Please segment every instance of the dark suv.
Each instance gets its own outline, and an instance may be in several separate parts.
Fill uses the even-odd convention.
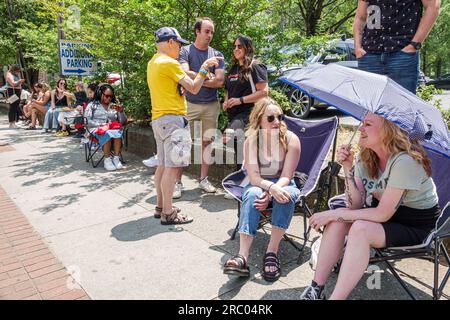
[[[307,60],[304,65],[291,66],[281,71],[281,76],[285,76],[290,73],[309,65],[318,63],[321,64],[337,63],[347,67],[354,68],[358,67],[357,59],[354,53],[354,43],[353,39],[348,39],[344,40],[338,39],[340,40],[332,40],[330,44],[330,48],[321,53],[310,56]],[[293,116],[301,118],[307,118],[312,107],[319,109],[327,109],[329,105],[321,104],[300,90],[285,83],[276,82],[276,84],[288,97],[292,105],[291,111]]]

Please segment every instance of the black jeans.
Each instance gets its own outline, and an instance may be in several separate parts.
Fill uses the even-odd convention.
[[[20,107],[19,109],[20,101],[21,89],[19,89],[7,88],[7,94],[9,98],[15,94],[19,99],[10,105],[9,110],[8,116],[9,120],[10,123],[18,121],[20,114]]]

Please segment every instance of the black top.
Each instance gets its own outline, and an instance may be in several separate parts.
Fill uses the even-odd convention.
[[[365,0],[368,6],[367,13],[367,21],[362,38],[362,48],[368,52],[393,52],[398,51],[408,45],[414,36],[421,20],[423,7],[422,0]]]
[[[68,101],[66,96],[65,95],[61,98],[59,99],[57,96],[56,91],[55,93],[55,106],[58,107],[64,107],[68,106]]]
[[[86,92],[82,91],[78,92],[76,92],[74,93],[76,100],[75,105],[78,106],[78,105],[83,106],[83,104],[88,102],[88,98]]]
[[[228,98],[238,98],[246,96],[252,94],[252,88],[249,80],[241,79],[239,77],[239,73],[240,67],[237,63],[231,67],[231,68],[227,76],[226,75],[225,88],[228,93]],[[267,70],[266,66],[258,62],[254,62],[252,66],[252,72],[251,72],[254,84],[264,82],[268,82]],[[227,112],[230,117],[233,117],[242,112],[250,113],[255,103],[246,103],[234,107],[230,109],[227,109]]]

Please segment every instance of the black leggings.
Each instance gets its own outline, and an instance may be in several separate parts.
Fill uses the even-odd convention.
[[[21,89],[17,89],[9,88],[7,90],[8,97],[12,97],[15,93],[19,99],[10,105],[9,110],[8,116],[9,120],[10,123],[18,121],[21,112],[20,111],[20,106],[19,108],[20,103]]]

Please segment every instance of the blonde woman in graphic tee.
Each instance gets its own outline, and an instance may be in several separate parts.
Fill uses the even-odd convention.
[[[323,289],[333,267],[339,260],[343,249],[346,235],[345,252],[336,285],[329,299],[346,299],[361,278],[367,268],[370,256],[370,247],[377,248],[407,246],[420,244],[434,227],[440,212],[435,185],[431,177],[431,163],[424,150],[417,141],[411,141],[407,133],[391,122],[370,112],[360,128],[360,137],[359,144],[361,151],[354,167],[354,155],[348,146],[341,146],[336,158],[343,167],[345,172],[347,207],[315,214],[310,219],[310,225],[317,230],[325,225],[325,230],[322,239],[314,278],[311,285],[301,295],[301,299],[324,299]]]

